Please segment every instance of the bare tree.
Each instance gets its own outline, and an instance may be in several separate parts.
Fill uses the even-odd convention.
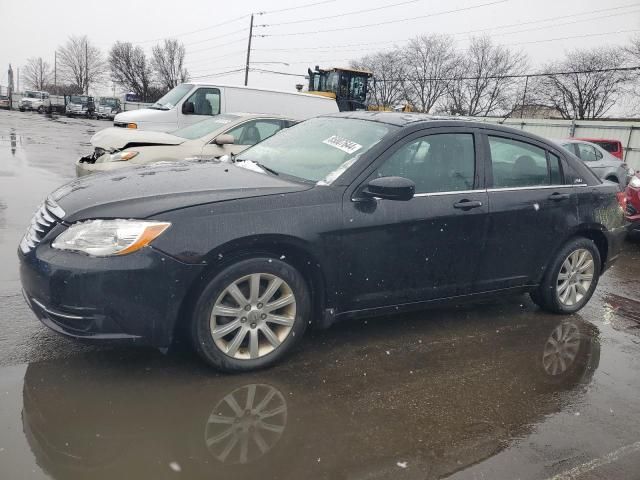
[[[447,91],[448,83],[455,72],[457,54],[451,37],[436,34],[416,37],[410,41],[404,54],[406,69],[406,80],[403,85],[407,96],[411,103],[417,107],[420,111],[428,113],[443,97]]]
[[[107,70],[107,66],[102,57],[101,51],[88,40],[87,36],[71,36],[64,46],[59,49],[58,61],[59,65],[59,73],[61,78],[68,83],[76,85],[84,92],[88,92],[90,85],[101,83]]]
[[[406,69],[402,56],[398,50],[387,51],[365,56],[361,60],[352,62],[351,66],[355,68],[368,70],[373,73],[373,80],[368,90],[368,103],[372,108],[387,109],[392,108],[402,102],[407,100],[405,93],[404,82],[406,78]]]
[[[452,114],[475,116],[486,116],[507,110],[515,103],[514,99],[517,91],[518,80],[516,76],[522,74],[527,65],[527,59],[525,55],[502,46],[494,45],[489,37],[476,37],[471,40],[468,50],[458,57],[453,80],[447,83],[447,111]]]
[[[159,44],[153,47],[152,51],[153,55],[152,65],[158,80],[161,85],[168,90],[172,89],[179,84],[188,81],[189,76],[187,70],[184,66],[185,52],[185,48],[183,44],[174,39],[165,39],[163,44]]]
[[[624,91],[625,85],[629,82],[630,76],[628,72],[610,70],[622,67],[625,63],[625,54],[620,48],[608,47],[602,47],[589,50],[575,50],[567,55],[565,60],[549,64],[544,67],[543,72],[550,74],[541,78],[538,84],[541,95],[549,105],[557,109],[565,119],[590,119],[603,117],[614,106],[617,100]]]
[[[28,87],[37,90],[44,90],[46,85],[50,84],[51,82],[52,71],[50,65],[40,57],[32,57],[27,60],[27,63],[23,69],[23,75],[24,81]]]
[[[144,102],[148,101],[149,91],[152,79],[152,69],[142,48],[138,46],[134,47],[130,42],[118,42],[114,44],[109,53],[108,61],[110,68],[113,81],[117,84],[134,93]]]

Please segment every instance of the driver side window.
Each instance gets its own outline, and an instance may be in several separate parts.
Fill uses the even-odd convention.
[[[210,116],[220,114],[220,91],[216,88],[198,88],[186,101],[194,104],[194,115],[206,115]]]
[[[415,194],[469,190],[473,189],[475,172],[475,152],[473,135],[469,133],[452,133],[450,134],[437,134],[420,137],[407,143],[394,152],[380,167],[376,173],[376,177],[395,176],[407,178],[415,182],[416,186]]]

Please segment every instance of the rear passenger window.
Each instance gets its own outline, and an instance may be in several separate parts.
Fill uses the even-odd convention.
[[[530,144],[514,140],[498,137],[489,136],[493,175],[493,188],[503,188],[545,185],[550,184],[550,179],[545,150]]]
[[[375,174],[379,177],[390,176],[398,176],[410,179],[416,183],[416,193],[449,192],[474,189],[475,158],[473,134],[437,134],[421,137],[409,142],[402,146],[388,158]]]
[[[561,171],[560,166],[560,161],[559,157],[554,154],[549,153],[549,167],[551,178],[551,185],[560,185],[564,183],[562,179]]]

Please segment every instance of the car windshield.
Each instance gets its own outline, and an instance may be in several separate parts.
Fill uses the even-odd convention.
[[[72,95],[70,98],[70,103],[79,104],[86,104],[87,102],[87,97]]]
[[[320,117],[303,122],[267,139],[241,154],[239,161],[250,161],[276,172],[324,184],[330,184],[334,181],[363,154],[379,142],[389,133],[398,130],[394,126],[370,121],[342,118]]]
[[[235,115],[226,114],[222,114],[182,128],[172,132],[173,135],[192,140],[201,138],[213,132],[238,119],[239,117]]]
[[[40,98],[40,94],[37,92],[26,91],[24,96],[28,98]]]
[[[154,109],[167,110],[172,108],[192,89],[192,85],[188,84],[182,84],[175,87],[162,97],[150,107]]]
[[[100,105],[110,106],[113,107],[117,106],[117,100],[112,98],[102,98],[100,101]]]

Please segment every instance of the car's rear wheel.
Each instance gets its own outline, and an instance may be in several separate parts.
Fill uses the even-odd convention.
[[[308,288],[302,275],[292,266],[282,261],[270,258],[254,258],[240,261],[228,267],[213,278],[203,290],[196,305],[192,320],[191,335],[194,346],[201,357],[216,368],[227,371],[246,371],[270,366],[279,360],[302,336],[309,320],[310,310]]]
[[[564,314],[573,313],[579,310],[588,302],[596,288],[600,273],[601,258],[598,249],[592,240],[585,238],[576,238],[571,240],[560,250],[551,263],[538,289],[531,293],[532,300],[542,308],[551,312]]]

